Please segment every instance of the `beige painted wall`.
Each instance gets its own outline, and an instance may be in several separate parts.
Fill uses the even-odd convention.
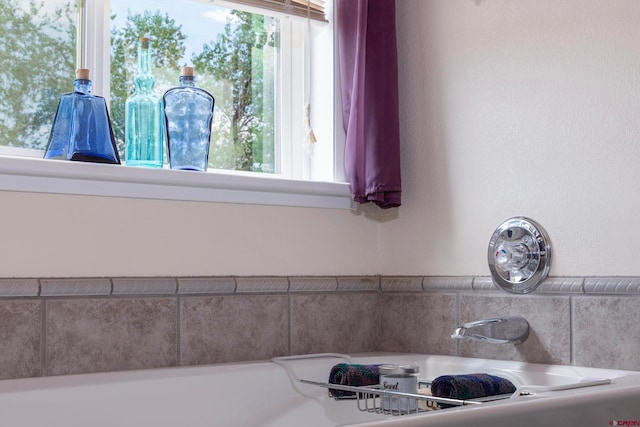
[[[536,219],[549,231],[554,247],[551,275],[640,275],[640,225],[640,1],[625,0],[397,0],[397,12],[400,76],[401,122],[404,202],[395,219],[381,225],[383,274],[488,275],[486,248],[493,230],[506,218],[522,214]]]
[[[629,0],[397,0],[404,195],[402,208],[383,212],[368,208],[355,212],[321,209],[252,206],[0,192],[4,224],[0,249],[1,277],[107,276],[291,275],[487,275],[486,249],[492,231],[504,218],[526,214],[544,224],[554,244],[552,275],[640,275],[636,242],[640,241],[640,28],[640,2]]]
[[[342,210],[240,205],[43,194],[0,192],[0,204],[3,208],[4,223],[0,248],[0,277],[174,276],[241,275],[365,275],[374,273],[377,264],[378,231],[376,223],[355,212]]]

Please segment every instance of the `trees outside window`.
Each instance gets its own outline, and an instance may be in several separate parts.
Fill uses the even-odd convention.
[[[225,150],[225,144],[214,144],[214,161],[219,162],[226,168],[241,170],[256,170],[273,172],[274,128],[274,85],[275,65],[274,50],[277,38],[277,32],[267,30],[278,25],[275,19],[240,11],[232,11],[223,33],[219,35],[214,43],[204,45],[201,53],[194,55],[193,62],[197,69],[213,78],[218,84],[216,90],[223,102],[219,106],[219,116],[216,123],[217,141],[232,141],[227,146],[233,151]]]
[[[215,7],[217,12],[225,11],[226,22],[219,33],[212,34],[210,40],[197,46],[189,39],[189,33],[176,17],[160,10],[147,10],[141,13],[128,12],[123,25],[111,27],[110,83],[111,91],[107,94],[110,101],[110,113],[120,155],[124,154],[124,103],[132,91],[136,65],[136,41],[142,36],[150,37],[154,48],[154,72],[158,95],[178,84],[180,67],[195,64],[198,86],[210,92],[216,99],[209,164],[209,168],[267,172],[276,172],[276,95],[278,62],[278,19],[251,13]],[[16,3],[0,0],[0,100],[0,131],[3,135],[0,144],[29,148],[45,149],[60,94],[73,90],[72,82],[76,65],[76,2],[71,0],[21,0]],[[117,20],[114,13],[111,17],[112,24]]]
[[[21,0],[14,2],[0,0],[0,106],[0,144],[24,148],[45,149],[60,95],[73,89],[70,79],[73,80],[76,58],[76,14],[75,3],[65,0],[29,1]]]
[[[278,19],[247,12],[218,8],[226,14],[226,22],[222,31],[200,46],[190,44],[188,31],[167,13],[157,10],[134,14],[128,11],[125,25],[121,28],[113,26],[111,32],[111,108],[118,146],[122,153],[124,146],[124,103],[132,88],[136,61],[135,42],[143,35],[149,37],[154,47],[154,72],[158,92],[162,93],[177,84],[180,67],[189,64],[195,65],[198,86],[210,92],[216,98],[208,168],[229,169],[246,171],[275,172],[276,128],[275,119],[278,25]],[[191,56],[187,61],[185,57],[188,43]]]

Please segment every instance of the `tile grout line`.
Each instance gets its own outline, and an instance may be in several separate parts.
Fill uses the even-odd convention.
[[[293,307],[292,294],[290,288],[290,282],[289,285],[289,289],[287,292],[288,303],[287,306],[288,310],[287,311],[287,355],[292,355],[292,329],[293,331],[292,322],[292,317],[293,319],[292,313]],[[290,280],[287,278],[288,282]]]
[[[40,353],[41,361],[41,376],[45,377],[49,375],[48,371],[47,360],[47,299],[42,297],[41,304],[41,349]]]
[[[569,299],[569,353],[570,357],[569,362],[570,365],[575,366],[576,362],[575,357],[574,338],[575,334],[574,327],[574,317],[575,311],[574,296],[570,296]]]
[[[381,299],[382,297],[380,292],[376,292],[376,315],[374,319],[374,325],[375,339],[374,348],[378,351],[382,351],[382,318]]]
[[[454,326],[453,325],[453,330],[455,330],[460,323],[460,293],[456,293],[455,295],[456,301],[456,322]],[[456,351],[456,356],[460,356],[460,340],[455,339]]]
[[[182,315],[181,304],[181,295],[176,293],[176,343],[175,341],[176,347],[176,366],[182,366],[181,353],[181,325],[182,321],[181,320]]]
[[[569,298],[569,352],[570,357],[569,364],[575,367],[576,361],[575,328],[575,295],[570,295]],[[586,295],[586,278],[582,276],[580,284],[580,291],[581,291],[578,295]]]

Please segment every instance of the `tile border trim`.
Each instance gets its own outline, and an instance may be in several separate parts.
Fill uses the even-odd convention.
[[[485,292],[508,294],[495,286],[490,276],[289,276],[212,276],[208,277],[164,277],[74,278],[0,278],[0,298],[57,297],[183,295],[266,293],[313,292],[376,292],[387,293],[410,292]],[[548,277],[532,295],[619,295],[640,296],[640,276],[603,277]]]
[[[587,294],[614,294],[619,295],[640,294],[640,277],[599,277],[597,278],[585,278],[584,283],[584,292]]]
[[[113,286],[110,278],[57,278],[55,279],[40,279],[40,291],[39,295],[44,297],[71,296],[76,297],[113,295]]]
[[[236,293],[236,282],[234,277],[194,277],[192,278],[177,278],[178,286],[178,294],[192,295],[197,294],[221,294]]]
[[[0,297],[35,297],[39,295],[40,291],[40,282],[36,279],[0,279]]]

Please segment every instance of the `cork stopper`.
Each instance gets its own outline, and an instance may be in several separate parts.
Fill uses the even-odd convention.
[[[193,77],[194,75],[194,67],[183,67],[181,72],[181,76],[188,77]]]
[[[81,68],[76,70],[76,79],[89,80],[89,69],[85,69]]]
[[[140,39],[141,47],[144,49],[148,49],[149,47],[149,38],[147,37],[141,37]]]

